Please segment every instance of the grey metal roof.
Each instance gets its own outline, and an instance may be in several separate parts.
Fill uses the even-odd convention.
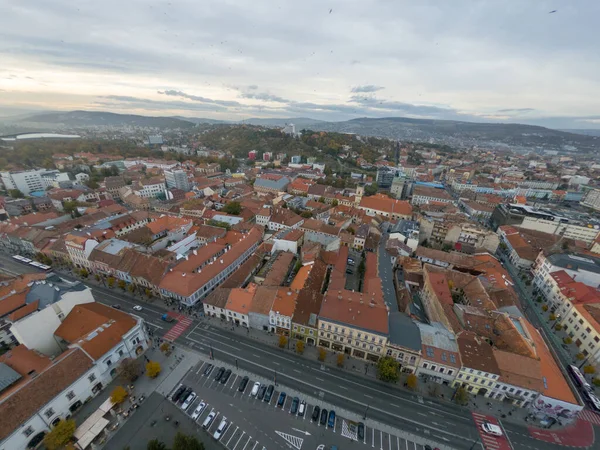
[[[53,273],[44,280],[33,282],[26,296],[26,305],[39,299],[39,304],[38,308],[41,310],[47,306],[55,303],[61,299],[63,294],[67,292],[80,292],[86,290],[87,288],[82,282],[69,282],[60,278]]]
[[[420,323],[416,324],[420,331],[423,344],[429,346],[438,348],[449,351],[458,352],[458,346],[454,334],[448,330],[439,322],[434,322],[429,325]]]
[[[547,259],[554,265],[567,269],[575,271],[581,270],[596,273],[600,273],[600,258],[587,255],[581,256],[574,254],[566,254],[558,253],[549,256]]]
[[[421,350],[421,335],[419,329],[412,319],[400,312],[390,312],[388,317],[389,325],[389,339],[390,343],[419,351]]]
[[[288,185],[290,181],[287,177],[283,177],[277,181],[263,178],[256,178],[254,186],[267,188],[270,189],[275,189],[282,190]]]
[[[4,363],[0,363],[0,392],[4,391],[7,388],[13,384],[21,378],[21,375],[14,370],[9,366]]]

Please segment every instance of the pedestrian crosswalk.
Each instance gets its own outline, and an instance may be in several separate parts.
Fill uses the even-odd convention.
[[[592,411],[588,410],[581,410],[578,416],[579,418],[595,425],[600,425],[600,415],[597,414]]]
[[[163,339],[173,342],[175,340],[184,333],[187,328],[193,323],[192,319],[180,314],[171,314],[177,319],[177,323],[163,336]]]

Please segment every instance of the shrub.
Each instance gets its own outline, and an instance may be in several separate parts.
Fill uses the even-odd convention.
[[[296,344],[296,352],[300,354],[303,354],[305,347],[305,345],[303,341],[297,341]]]
[[[322,362],[325,361],[327,353],[326,353],[325,349],[321,348],[319,348],[318,356],[318,360]]]
[[[286,337],[286,336],[281,335],[279,338],[278,344],[280,348],[285,348],[285,345],[286,347],[288,341]]]
[[[412,374],[409,374],[406,380],[407,387],[412,390],[414,390],[416,389],[418,384],[418,380],[416,375],[411,373]]]

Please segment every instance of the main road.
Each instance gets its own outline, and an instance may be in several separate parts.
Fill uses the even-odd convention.
[[[348,410],[363,415],[366,410],[369,418],[410,433],[436,440],[445,446],[458,449],[483,448],[478,441],[480,436],[470,411],[452,403],[422,397],[388,384],[367,378],[336,368],[324,366],[319,362],[250,338],[240,327],[233,331],[212,323],[220,319],[203,319],[193,321],[191,326],[176,340],[176,344],[208,354],[212,350],[215,359],[230,363],[262,376],[274,378],[279,384],[291,386],[308,395],[317,395]],[[84,281],[91,288],[96,300],[107,305],[120,305],[122,309],[139,315],[150,325],[154,327],[156,336],[163,336],[171,326],[159,318],[166,310],[162,303],[151,304],[133,299],[108,288]],[[526,448],[538,450],[561,449],[559,445],[540,441],[531,437],[526,426],[502,422],[514,449]],[[0,254],[1,269],[12,274],[36,271],[11,259],[8,255]],[[132,311],[132,307],[137,304],[143,305],[142,311]],[[66,280],[76,278],[61,274]]]

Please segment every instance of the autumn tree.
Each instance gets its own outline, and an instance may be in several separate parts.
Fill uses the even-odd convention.
[[[80,273],[81,277],[86,278],[89,276],[89,273],[87,269],[86,268],[82,268],[80,271]]]
[[[343,367],[344,365],[345,358],[343,354],[341,354],[341,353],[337,355],[337,366],[339,367]]]
[[[468,393],[464,387],[459,387],[456,391],[454,397],[454,401],[459,404],[463,405],[467,403],[468,401]]]
[[[123,402],[128,396],[128,393],[123,386],[116,386],[111,393],[110,397],[111,401],[115,404],[119,404]]]
[[[305,347],[305,343],[302,341],[300,340],[296,342],[296,352],[303,355]]]
[[[379,360],[377,364],[377,368],[378,378],[384,381],[391,382],[397,382],[399,377],[398,370],[399,372],[399,363],[394,359],[390,357],[384,357]]]
[[[107,280],[107,283],[110,288],[113,288],[115,283],[115,278],[111,276],[109,276]]]
[[[281,335],[279,338],[278,344],[280,348],[285,348],[286,344],[287,345],[288,340],[285,335]]]
[[[160,350],[164,353],[168,353],[170,351],[171,347],[167,342],[163,342],[160,346]]]
[[[406,380],[406,384],[409,389],[414,390],[417,388],[418,382],[417,376],[415,374],[411,373],[412,374],[409,374]]]
[[[134,284],[130,284],[127,288],[128,292],[129,292],[133,294],[135,291],[135,286]]]
[[[584,366],[583,370],[585,374],[594,374],[595,372],[596,371],[594,366],[590,365],[585,365],[587,366]]]
[[[327,354],[326,350],[322,348],[319,348],[318,356],[318,360],[322,362],[325,361]]]
[[[160,363],[155,361],[149,361],[146,365],[146,373],[148,377],[152,379],[157,377],[160,373],[162,369]]]
[[[134,381],[139,377],[140,373],[140,365],[138,360],[131,358],[125,358],[121,363],[118,368],[118,373],[121,378],[124,382],[130,383]]]
[[[145,295],[149,298],[151,297],[152,293],[152,291],[148,288],[146,288],[145,291]]]
[[[76,424],[74,420],[70,419],[68,420],[60,420],[45,436],[43,441],[46,448],[50,450],[60,449],[70,442],[76,430]]]
[[[123,280],[119,280],[118,283],[118,287],[122,289],[123,290],[127,289],[126,288],[126,282]]]

